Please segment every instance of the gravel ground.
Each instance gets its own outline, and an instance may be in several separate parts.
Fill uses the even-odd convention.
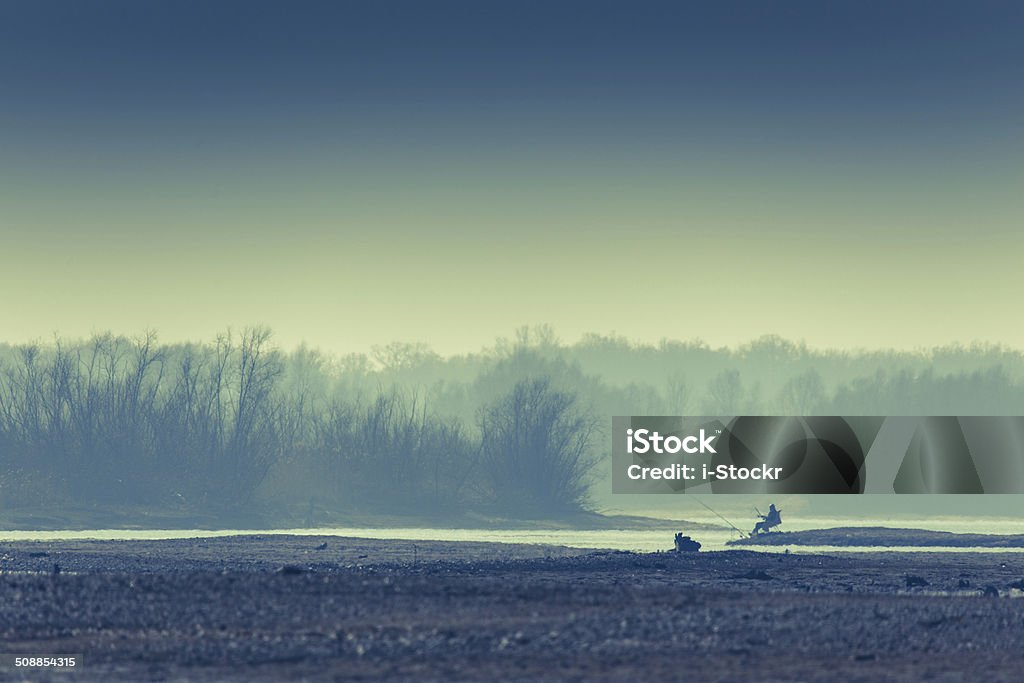
[[[822,556],[765,554],[741,550],[702,554],[595,552],[546,546],[360,540],[331,537],[250,537],[171,541],[92,541],[0,544],[0,652],[24,654],[82,654],[85,661],[72,673],[0,669],[2,680],[147,680],[619,681],[821,681],[1020,680],[1024,665],[1024,601],[1017,599],[1024,579],[1024,556],[1014,554],[902,553]]]

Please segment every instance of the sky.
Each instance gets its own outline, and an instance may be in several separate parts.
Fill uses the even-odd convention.
[[[7,1],[0,3],[0,341],[157,330],[164,341],[211,338],[229,325],[269,324],[284,347],[308,344],[347,354],[396,340],[426,342],[445,355],[473,351],[525,324],[551,324],[563,340],[609,331],[640,341],[701,338],[714,345],[733,345],[772,333],[820,347],[916,347],[977,340],[1024,347],[1024,321],[1018,306],[1024,290],[1024,4],[1005,2],[414,2]]]

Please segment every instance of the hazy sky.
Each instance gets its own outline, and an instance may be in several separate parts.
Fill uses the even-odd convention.
[[[269,323],[280,341],[354,352],[396,339],[426,341],[443,353],[473,350],[524,323],[551,323],[563,339],[613,330],[639,340],[698,337],[728,345],[770,332],[829,346],[911,346],[978,339],[1024,347],[1024,220],[1024,4],[1009,2],[464,2],[0,1],[0,341],[156,328],[163,339],[208,338],[228,324]]]

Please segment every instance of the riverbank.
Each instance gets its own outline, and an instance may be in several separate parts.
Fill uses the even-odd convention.
[[[525,529],[546,530],[657,529],[720,530],[728,528],[718,524],[633,515],[609,515],[587,511],[574,512],[551,518],[512,518],[472,512],[428,515],[405,515],[335,511],[320,509],[311,512],[257,507],[210,512],[149,506],[126,507],[66,506],[53,509],[44,507],[24,508],[6,508],[0,511],[0,530],[37,531],[112,529],[192,529],[211,530],[226,529],[391,528],[481,529],[486,530]]]
[[[784,532],[761,533],[755,536],[729,541],[726,545],[735,546],[823,546],[846,547],[898,547],[971,548],[1024,548],[1024,534],[994,534],[962,533],[917,529],[881,527],[839,527],[834,528]]]
[[[704,554],[610,552],[537,545],[379,541],[333,537],[250,536],[193,540],[24,542],[0,544],[0,649],[23,654],[79,653],[85,658],[73,680],[372,680],[395,681],[501,680],[874,680],[1015,680],[1024,664],[1024,605],[1014,584],[1024,579],[1024,558],[982,553],[847,554],[840,556],[765,554],[741,550]],[[70,680],[66,674],[33,674],[25,680]],[[25,673],[4,671],[5,679]]]

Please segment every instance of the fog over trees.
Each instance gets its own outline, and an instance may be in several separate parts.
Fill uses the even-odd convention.
[[[270,329],[258,327],[226,333],[207,343],[161,344],[154,332],[130,338],[111,335],[18,346],[0,345],[0,509],[26,511],[92,507],[228,515],[240,510],[262,510],[273,523],[318,523],[334,514],[554,518],[608,503],[606,481],[610,416],[636,414],[1024,414],[1024,354],[998,346],[954,346],[918,351],[819,351],[775,337],[765,337],[735,349],[715,349],[699,342],[632,343],[622,338],[593,335],[572,344],[560,343],[549,327],[525,328],[476,354],[443,358],[421,343],[395,343],[363,355],[335,356],[305,347],[287,351],[276,348]]]

